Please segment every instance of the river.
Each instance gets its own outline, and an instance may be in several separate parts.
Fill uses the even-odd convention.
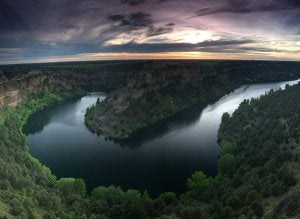
[[[195,106],[178,113],[171,117],[161,121],[139,132],[127,139],[118,142],[109,140],[104,137],[93,134],[84,126],[84,116],[86,108],[96,102],[97,98],[104,99],[106,94],[100,93],[92,93],[80,99],[73,100],[45,109],[30,116],[28,123],[24,128],[28,138],[31,154],[51,169],[57,177],[67,177],[84,178],[89,190],[100,185],[107,186],[111,185],[120,186],[125,190],[131,188],[141,191],[147,190],[153,198],[162,192],[171,191],[179,194],[186,190],[185,181],[195,170],[203,170],[207,175],[214,176],[217,171],[217,159],[219,148],[217,141],[217,133],[222,114],[226,112],[232,113],[244,99],[255,98],[260,96],[271,89],[284,88],[287,83],[294,84],[300,81],[248,85],[242,86],[213,104],[205,107]]]

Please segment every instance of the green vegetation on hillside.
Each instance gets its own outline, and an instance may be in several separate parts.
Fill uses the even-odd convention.
[[[225,92],[233,89],[230,83],[225,87],[219,86],[218,82],[210,81],[208,82],[198,82],[194,84],[175,85],[171,85],[163,88],[158,91],[151,91],[146,93],[142,98],[134,99],[128,99],[129,104],[128,108],[120,113],[117,118],[112,115],[112,119],[109,124],[113,130],[111,130],[112,137],[126,137],[135,131],[139,129],[147,127],[147,126],[167,117],[185,108],[194,104],[200,104],[204,105],[217,99],[224,95]],[[98,121],[99,118],[107,113],[112,111],[112,103],[111,105],[107,99],[102,102],[98,102],[92,107],[88,108],[85,117],[85,121],[87,125],[93,132],[102,133],[102,126],[99,126]]]
[[[32,95],[15,108],[7,107],[1,108],[0,115],[0,155],[0,199],[9,204],[10,208],[6,215],[14,215],[23,218],[39,218],[43,215],[50,215],[57,210],[60,210],[62,201],[57,189],[55,189],[56,179],[51,173],[49,169],[41,164],[28,153],[28,147],[26,137],[22,132],[22,128],[30,114],[47,106],[55,104],[78,95],[84,94],[80,91],[76,93],[72,93],[57,94],[49,93],[41,93]]]
[[[88,109],[86,115],[86,124],[93,132],[117,139],[125,138],[136,131],[146,127],[153,123],[170,116],[177,112],[195,104],[206,105],[217,100],[227,93],[244,84],[255,83],[260,83],[289,80],[298,79],[300,70],[300,63],[269,62],[251,61],[200,61],[198,62],[157,62],[147,63],[143,66],[142,71],[136,72],[128,78],[128,82],[126,86],[113,92],[103,101]]]
[[[300,156],[299,144],[300,140],[300,97],[300,84],[283,90],[273,91],[259,99],[255,99],[244,101],[231,117],[227,112],[223,116],[219,132],[219,140],[221,147],[218,163],[218,173],[216,177],[208,177],[202,171],[197,171],[187,179],[187,192],[179,196],[171,192],[166,192],[157,197],[149,197],[148,193],[130,189],[126,191],[114,186],[105,187],[101,186],[94,189],[91,194],[87,193],[83,179],[64,178],[58,179],[51,174],[50,170],[29,154],[26,136],[22,133],[22,129],[29,115],[48,106],[82,94],[80,91],[53,93],[46,92],[33,94],[29,96],[16,107],[0,107],[0,216],[6,218],[116,218],[134,219],[155,218],[181,218],[185,219],[204,218],[252,218],[293,217],[300,214],[299,174]],[[285,80],[297,77],[296,73],[285,75],[284,71],[278,74],[267,74],[263,76],[256,74],[252,76],[238,77],[237,69],[231,77],[228,72],[218,76],[212,76],[200,83],[194,83],[192,88],[189,83],[179,86],[174,84],[146,94],[147,101],[136,107],[139,102],[132,105],[138,114],[140,109],[151,111],[156,105],[166,106],[159,108],[162,113],[167,112],[171,105],[176,111],[180,105],[192,101],[211,101],[229,91],[245,80],[260,81]],[[199,91],[200,95],[198,100],[191,100]]]
[[[25,218],[39,218],[43,216],[49,218],[154,218],[233,218],[243,215],[249,218],[260,217],[266,213],[271,214],[276,205],[289,192],[296,191],[298,186],[299,138],[298,122],[300,103],[298,95],[300,89],[300,85],[293,87],[288,87],[286,91],[272,92],[258,100],[244,101],[231,118],[228,114],[224,114],[219,134],[222,147],[218,165],[219,174],[214,178],[206,176],[203,172],[197,171],[187,180],[188,192],[178,197],[173,193],[167,192],[154,199],[150,198],[147,192],[141,193],[135,190],[122,191],[121,188],[112,186],[95,188],[90,195],[86,193],[86,186],[82,179],[65,178],[57,180],[50,171],[27,153],[26,138],[22,133],[21,129],[30,113],[49,105],[59,102],[74,95],[63,96],[56,94],[47,93],[32,95],[16,108],[1,108],[1,140],[0,173],[1,177],[0,196],[2,202],[7,203],[9,207],[1,208],[0,215],[5,216],[15,216]],[[280,214],[292,215],[294,211],[298,211],[297,204],[298,199],[293,199],[277,210]],[[284,110],[287,105],[289,110]]]
[[[222,147],[219,162],[219,172],[221,175],[226,165],[230,166],[223,184],[226,189],[230,193],[224,194],[221,203],[230,209],[231,214],[243,215],[254,215],[261,216],[266,212],[274,211],[275,203],[282,199],[288,193],[292,193],[299,190],[300,150],[300,99],[299,95],[300,91],[300,84],[293,86],[287,86],[286,90],[272,91],[259,99],[245,100],[230,118],[228,114],[223,114],[222,123],[219,132],[220,143]],[[297,209],[289,210],[289,206],[294,200],[292,199],[275,212],[291,216],[300,212],[299,204]],[[223,160],[226,155],[227,163],[225,166]]]
[[[147,192],[141,193],[135,190],[122,191],[121,188],[113,186],[95,188],[89,196],[86,191],[86,187],[83,179],[64,178],[57,180],[55,176],[51,174],[50,170],[29,154],[26,137],[22,132],[22,128],[30,114],[45,107],[55,104],[82,94],[81,92],[77,93],[64,92],[66,93],[40,93],[31,95],[15,108],[9,107],[1,108],[0,115],[0,179],[0,217],[16,218],[126,218],[130,219],[139,218],[152,218],[171,213],[178,203],[176,194],[168,192],[163,194],[154,200],[150,198]]]

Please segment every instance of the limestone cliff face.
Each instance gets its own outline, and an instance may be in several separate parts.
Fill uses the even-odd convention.
[[[17,73],[12,72],[15,76],[9,77],[4,75],[0,68],[0,106],[15,106],[30,94],[43,91],[55,91],[76,89],[80,88],[87,91],[112,90],[119,86],[126,81],[126,78],[129,74],[120,70],[116,72],[102,71],[90,72],[82,71],[78,71],[78,69],[65,69],[61,67],[58,69],[44,68],[31,70],[27,72]]]
[[[0,106],[15,106],[30,94],[45,91],[54,91],[54,90],[58,91],[62,89],[66,90],[70,90],[75,87],[68,78],[63,75],[55,75],[47,74],[39,70],[35,70],[27,73],[28,74],[23,74],[8,80],[2,80],[0,84]]]
[[[0,106],[10,106],[10,105],[14,106],[16,105],[24,98],[29,94],[35,92],[40,91],[42,87],[42,83],[48,78],[44,75],[40,73],[42,72],[36,71],[32,71],[27,74],[17,78],[15,78],[11,80],[2,80],[0,84]]]

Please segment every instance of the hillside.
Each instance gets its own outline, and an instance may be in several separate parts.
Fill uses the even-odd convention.
[[[156,61],[145,63],[140,71],[135,72],[127,78],[127,84],[121,88],[111,92],[103,102],[98,102],[95,106],[88,109],[86,115],[86,124],[93,132],[117,139],[125,138],[136,131],[160,120],[170,116],[179,111],[194,104],[205,104],[213,102],[220,98],[227,93],[244,84],[258,83],[291,80],[299,78],[300,67],[300,63],[294,62],[274,62],[252,61],[174,61]]]
[[[293,86],[287,86],[285,90],[273,91],[259,99],[245,100],[230,118],[228,114],[223,115],[222,123],[219,132],[219,139],[222,147],[219,161],[226,157],[231,157],[234,161],[231,172],[228,173],[224,185],[227,191],[231,191],[225,199],[226,193],[223,195],[226,205],[229,205],[232,212],[237,211],[241,214],[261,216],[274,210],[274,214],[279,214],[280,218],[287,217],[292,217],[300,214],[299,202],[300,176],[300,159],[300,109],[300,84]]]

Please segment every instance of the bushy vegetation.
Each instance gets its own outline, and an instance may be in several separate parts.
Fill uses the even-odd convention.
[[[232,194],[226,198],[224,204],[233,208],[232,213],[261,216],[265,211],[270,210],[275,206],[272,200],[280,200],[275,197],[281,197],[289,191],[297,190],[299,179],[299,164],[300,116],[300,100],[299,96],[300,88],[300,84],[295,86],[287,86],[286,90],[272,91],[259,99],[245,100],[231,117],[227,114],[223,114],[222,123],[219,132],[219,136],[222,147],[219,162],[219,174],[226,172],[226,180],[228,187],[232,190]],[[233,198],[239,201],[231,204]],[[227,160],[224,164],[225,155]],[[246,200],[242,198],[246,196]]]
[[[11,208],[8,213],[23,218],[37,218],[43,215],[54,215],[54,212],[61,209],[62,198],[59,194],[59,190],[55,189],[56,179],[51,173],[49,169],[42,165],[27,152],[28,148],[26,136],[22,132],[22,128],[30,114],[49,105],[55,104],[69,98],[82,94],[81,92],[77,93],[71,93],[58,94],[48,93],[41,93],[32,95],[29,97],[18,106],[14,108],[9,107],[1,108],[0,125],[0,155],[0,196],[3,201],[10,204]]]
[[[0,204],[0,216],[16,217],[21,218],[129,218],[144,218],[157,217],[166,212],[170,212],[177,203],[177,196],[173,193],[165,193],[153,201],[146,191],[142,194],[138,191],[134,190],[123,191],[121,188],[112,186],[108,187],[99,187],[94,189],[91,194],[87,194],[85,182],[82,179],[64,178],[57,180],[55,176],[51,174],[51,171],[28,153],[28,146],[26,137],[22,132],[22,128],[30,114],[47,106],[52,105],[81,94],[72,92],[74,93],[62,93],[58,94],[50,93],[43,93],[35,94],[30,96],[15,108],[9,107],[1,108],[0,119],[0,193],[0,203],[6,203],[8,207],[3,208]]]
[[[15,215],[22,218],[58,218],[174,218],[234,218],[243,215],[249,218],[260,217],[275,207],[274,197],[279,202],[281,197],[293,188],[297,182],[295,167],[299,159],[297,151],[299,139],[299,133],[292,132],[284,133],[287,127],[291,130],[298,130],[297,110],[300,106],[297,94],[300,90],[300,86],[289,88],[285,91],[273,92],[259,100],[244,101],[231,118],[228,114],[224,114],[219,135],[222,147],[218,165],[219,174],[214,178],[208,177],[201,171],[195,172],[187,181],[188,192],[178,197],[173,193],[167,192],[154,199],[150,198],[147,192],[141,193],[135,190],[124,191],[120,188],[112,186],[95,188],[91,193],[87,195],[85,183],[82,179],[64,178],[57,180],[50,171],[27,153],[26,139],[20,130],[29,114],[48,105],[62,101],[66,98],[56,94],[46,93],[33,95],[16,108],[1,108],[1,140],[0,172],[1,178],[0,191],[1,199],[10,206],[9,211],[5,215]],[[288,216],[298,212],[297,204],[298,199],[292,199],[279,210]],[[289,105],[294,104],[287,111],[280,107]],[[286,96],[286,92],[293,92],[290,96]],[[282,120],[287,122],[288,126],[282,124]],[[270,109],[275,103],[276,107]]]

